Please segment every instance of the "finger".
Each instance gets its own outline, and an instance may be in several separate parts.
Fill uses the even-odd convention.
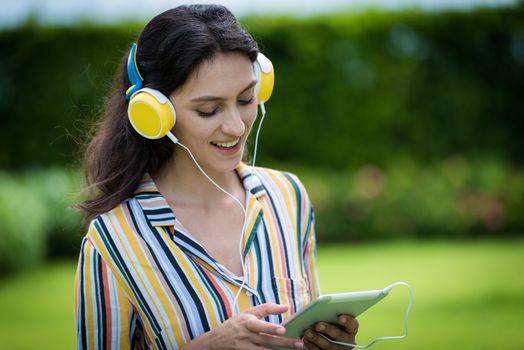
[[[327,336],[332,339],[339,341],[346,342],[354,342],[354,335],[347,332],[343,329],[336,325],[324,322],[320,322],[315,324],[314,328],[316,332],[321,333]]]
[[[266,303],[252,308],[246,311],[246,313],[250,313],[258,318],[262,318],[272,314],[273,315],[280,314],[285,312],[288,310],[288,306],[279,304],[271,303]]]
[[[285,334],[285,328],[282,326],[264,321],[260,320],[253,316],[249,316],[249,318],[246,322],[246,328],[250,331],[254,333],[264,333],[274,335],[281,335]]]
[[[271,347],[280,347],[292,349],[298,349],[296,350],[304,349],[304,344],[302,340],[287,337],[270,335],[271,334],[260,334],[258,335],[260,343],[255,341],[257,343],[270,346]]]
[[[329,349],[331,345],[334,345],[314,331],[310,329],[309,329],[305,331],[304,336],[304,342],[311,343],[315,345],[321,349]],[[308,345],[306,345],[306,348],[308,348]]]
[[[351,334],[354,336],[358,333],[359,323],[357,319],[349,315],[340,315],[337,320],[340,325],[343,326],[347,333]]]
[[[323,350],[317,346],[317,345],[313,343],[308,341],[304,341],[304,350]]]
[[[246,349],[253,350],[268,350],[267,347],[263,347],[253,344],[248,344],[250,345],[246,347]]]

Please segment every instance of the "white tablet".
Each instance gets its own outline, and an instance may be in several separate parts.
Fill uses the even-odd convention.
[[[282,323],[286,330],[285,337],[301,338],[305,329],[309,328],[319,321],[324,321],[337,324],[337,315],[346,314],[356,317],[385,297],[388,294],[383,290],[374,290],[370,291],[364,291],[327,295],[323,295],[310,303]]]

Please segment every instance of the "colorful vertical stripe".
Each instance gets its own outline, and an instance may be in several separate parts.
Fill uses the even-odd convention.
[[[211,256],[177,221],[175,215],[149,176],[145,177],[133,196],[111,211],[94,219],[82,243],[76,279],[76,318],[79,349],[129,349],[133,348],[176,349],[220,324],[236,313],[267,302],[286,304],[290,310],[284,315],[271,315],[265,318],[268,322],[280,323],[319,294],[315,263],[314,213],[304,188],[295,175],[257,167],[254,173],[242,163],[237,169],[246,190],[247,221],[243,244],[243,252],[246,269],[246,281],[236,306],[233,301],[242,283],[242,277],[235,276]]]

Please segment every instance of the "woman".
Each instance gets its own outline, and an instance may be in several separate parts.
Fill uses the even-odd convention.
[[[339,325],[320,323],[306,332],[303,340],[286,338],[280,323],[319,294],[314,259],[315,251],[314,220],[310,202],[302,185],[294,175],[262,168],[252,169],[241,162],[245,143],[257,114],[257,64],[258,50],[255,42],[226,8],[216,5],[191,5],[169,10],[152,19],[146,26],[118,70],[114,93],[107,103],[105,114],[86,151],[85,167],[89,196],[81,205],[89,229],[83,241],[77,273],[76,294],[78,348],[142,349],[252,349],[281,348],[336,349],[318,333],[346,342],[354,342],[357,320],[346,316]],[[173,120],[166,137],[152,136],[137,124],[151,122],[140,119],[142,105],[135,100],[141,92],[161,101],[165,95]]]

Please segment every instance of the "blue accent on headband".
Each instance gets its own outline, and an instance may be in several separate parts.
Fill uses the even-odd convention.
[[[128,57],[127,64],[127,71],[128,77],[131,83],[131,87],[126,91],[126,100],[129,100],[132,95],[141,88],[143,84],[143,80],[138,69],[136,61],[136,53],[137,47],[136,43],[133,43]]]

